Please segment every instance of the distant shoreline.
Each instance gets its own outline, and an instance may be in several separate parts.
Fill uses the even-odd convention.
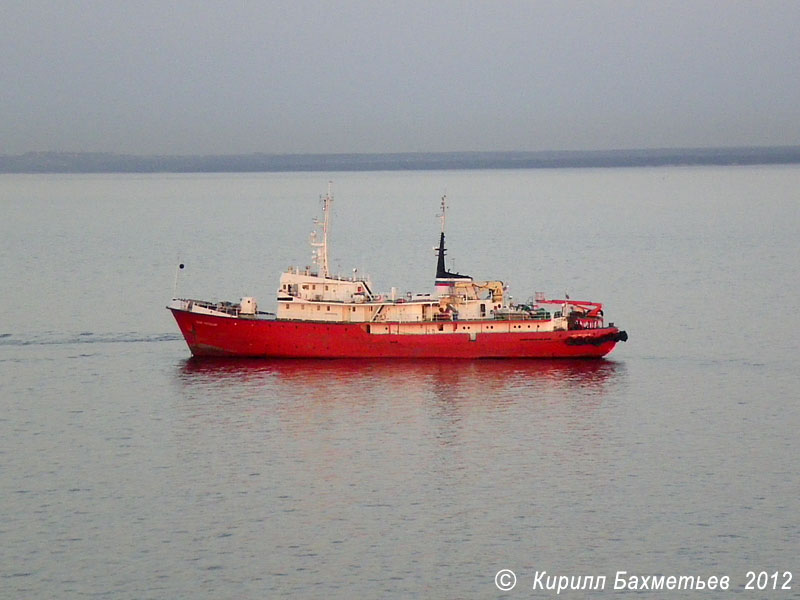
[[[800,146],[771,147],[640,149],[589,151],[488,152],[395,153],[373,154],[270,154],[260,153],[229,155],[152,156],[105,153],[32,152],[19,155],[0,155],[0,173],[190,173],[368,171],[575,168],[645,167],[652,166],[705,166],[791,164],[800,163]]]

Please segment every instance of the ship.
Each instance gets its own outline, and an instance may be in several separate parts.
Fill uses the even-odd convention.
[[[395,286],[387,293],[376,293],[369,277],[360,276],[356,270],[352,276],[331,275],[328,257],[328,238],[333,197],[330,189],[321,199],[322,217],[314,220],[317,228],[311,236],[312,266],[291,266],[281,274],[276,297],[277,312],[260,311],[256,298],[246,295],[237,302],[211,301],[173,297],[167,307],[172,313],[193,357],[291,358],[318,359],[408,358],[425,359],[461,358],[465,359],[506,358],[603,358],[628,337],[626,332],[604,321],[603,304],[595,302],[548,298],[538,291],[525,303],[513,303],[502,280],[477,280],[468,275],[449,271],[446,266],[445,232],[447,197],[441,197],[441,228],[433,293],[399,294]]]

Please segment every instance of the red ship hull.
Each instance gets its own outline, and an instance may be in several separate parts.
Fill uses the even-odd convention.
[[[233,318],[201,314],[170,308],[192,354],[198,356],[313,358],[600,358],[612,351],[618,341],[626,340],[628,335],[614,327],[564,331],[531,331],[475,333],[468,330],[477,326],[479,322],[467,321],[448,323],[448,332],[425,333],[424,324],[418,324],[420,333],[409,333],[417,324],[382,323],[381,327],[388,328],[389,333],[370,333],[370,324]],[[531,322],[502,321],[511,329]]]

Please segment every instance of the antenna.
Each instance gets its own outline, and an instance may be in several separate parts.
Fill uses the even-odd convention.
[[[441,199],[441,212],[438,216],[440,217],[441,221],[441,231],[443,234],[445,230],[446,210],[447,207],[446,202],[446,192]]]

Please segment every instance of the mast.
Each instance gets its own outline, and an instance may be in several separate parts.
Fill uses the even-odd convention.
[[[311,235],[310,245],[314,248],[312,255],[314,263],[319,267],[320,276],[327,278],[329,276],[328,261],[328,251],[327,240],[330,221],[330,209],[333,202],[333,196],[331,192],[332,182],[329,181],[327,195],[321,198],[322,202],[323,218],[322,223],[318,218],[313,219],[316,226],[322,225],[322,242],[317,242],[317,233],[315,230]]]
[[[447,295],[453,292],[454,280],[471,280],[470,276],[457,273],[452,273],[447,271],[445,263],[446,248],[445,247],[445,235],[446,213],[446,194],[441,198],[441,213],[439,216],[441,220],[441,229],[439,246],[437,250],[438,258],[435,284],[437,295],[442,296]]]
[[[446,194],[444,194],[441,199],[441,214],[439,215],[441,219],[441,232],[443,235],[445,231],[446,209],[447,208],[446,201]]]
[[[438,215],[441,220],[441,228],[440,241],[438,249],[437,274],[436,279],[442,278],[447,276],[447,273],[445,265],[445,258],[446,250],[444,245],[445,243],[445,234],[446,212],[447,205],[446,202],[446,194],[441,197],[441,213]]]

